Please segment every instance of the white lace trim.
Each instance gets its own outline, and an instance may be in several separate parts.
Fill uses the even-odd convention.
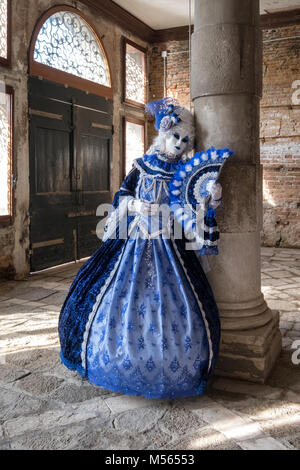
[[[135,198],[138,198],[139,192],[141,187],[142,181],[143,178],[145,173],[143,171],[139,166],[137,163],[137,168],[140,172],[139,179],[138,177],[138,182],[136,186],[134,196],[135,194]]]
[[[168,158],[168,156],[160,153],[157,153],[157,158],[160,160],[170,163],[178,162],[183,159],[181,158],[183,157],[173,158]]]
[[[141,175],[140,179],[135,196],[136,198],[140,199],[140,189],[142,188],[146,193],[151,191],[153,190],[154,199],[153,201],[154,203],[158,203],[160,201],[161,197],[162,189],[163,189],[166,195],[169,196],[169,186],[167,182],[163,179],[158,178],[154,177],[153,176],[146,173],[145,173]],[[152,183],[147,187],[145,183],[146,178],[147,179],[152,179]],[[158,188],[158,192],[156,195],[157,185],[160,184]]]
[[[196,213],[195,209],[193,208],[191,203],[189,201],[188,194],[189,186],[189,182],[186,186],[185,193],[185,199],[187,203],[192,211],[192,212]],[[201,197],[199,200],[199,202],[197,198],[196,197],[197,202],[201,204],[205,203],[206,199],[205,197]],[[200,172],[202,168],[199,168],[199,170]],[[215,166],[213,165],[207,165],[210,166]],[[196,173],[192,176],[194,177]],[[200,178],[203,178],[204,174],[203,176]],[[206,177],[207,173],[205,176]],[[195,187],[197,184],[196,182],[196,184]],[[196,198],[195,194],[194,195]],[[195,191],[195,188],[194,189]]]
[[[147,177],[153,181],[151,183],[147,188],[145,183],[147,176],[148,175],[143,175],[142,178],[142,189],[146,192],[150,192],[154,187],[154,195],[156,192],[156,182],[157,180],[155,178]]]
[[[194,294],[201,312],[202,316],[205,326],[208,340],[209,348],[209,360],[208,373],[209,371],[212,363],[213,353],[212,343],[210,331],[209,327],[203,307],[201,301],[200,301],[192,283],[190,277],[189,277],[183,261],[181,257],[174,239],[172,235],[171,236],[172,244],[184,271],[189,283],[192,290]]]
[[[194,187],[193,192],[195,198],[197,202],[197,203],[201,203],[202,199],[203,201],[203,196],[201,196],[200,192],[200,188],[204,180],[209,180],[208,183],[211,181],[215,181],[216,180],[218,176],[218,172],[210,172],[201,176],[197,181]],[[207,190],[209,192],[210,192],[208,188]]]
[[[168,232],[167,228],[164,228],[152,233],[149,233],[148,231],[143,225],[139,219],[137,225],[148,240],[155,239],[159,237],[159,235],[161,235]]]
[[[218,244],[218,240],[213,241],[207,240],[204,239],[200,237],[196,234],[195,235],[196,243],[197,243],[201,244],[201,247],[206,246],[217,246]]]
[[[170,178],[174,175],[175,171],[176,170],[169,172],[158,167],[150,164],[148,161],[146,161],[144,162],[146,166],[155,171],[161,172],[171,176],[165,176]],[[143,168],[142,170],[142,168],[137,161],[138,160],[134,160],[133,164],[137,167],[142,174],[147,174]],[[160,175],[160,177],[164,177],[164,175]],[[151,175],[154,176],[156,175]]]

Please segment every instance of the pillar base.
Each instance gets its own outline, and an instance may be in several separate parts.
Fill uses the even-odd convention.
[[[264,383],[267,379],[282,349],[282,340],[279,328],[279,315],[278,311],[271,311],[272,317],[271,321],[262,327],[245,330],[228,330],[222,331],[220,349],[219,355],[214,372],[215,376],[231,377],[245,380],[253,382]]]

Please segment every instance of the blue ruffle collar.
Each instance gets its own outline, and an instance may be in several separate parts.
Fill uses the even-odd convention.
[[[137,167],[141,167],[144,170],[148,172],[146,173],[157,174],[155,173],[166,175],[164,176],[172,175],[176,172],[182,163],[181,157],[176,160],[170,160],[165,154],[156,153],[151,155],[145,154],[143,158],[139,158],[135,160]]]

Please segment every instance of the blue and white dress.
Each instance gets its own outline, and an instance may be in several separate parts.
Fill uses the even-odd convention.
[[[164,155],[154,154],[135,160],[133,168],[114,197],[113,206],[119,210],[120,220],[126,218],[127,235],[122,237],[117,227],[117,238],[107,237],[99,249],[83,266],[77,275],[62,308],[59,323],[62,362],[69,368],[77,371],[92,383],[113,391],[152,398],[172,398],[203,394],[209,377],[213,371],[218,354],[220,337],[220,325],[218,311],[211,288],[194,251],[186,250],[185,239],[175,239],[172,215],[166,223],[157,216],[145,217],[141,215],[121,215],[129,200],[134,197],[161,204],[169,204],[168,183],[178,168],[180,161],[171,162]],[[112,213],[108,222],[108,233],[116,222]]]

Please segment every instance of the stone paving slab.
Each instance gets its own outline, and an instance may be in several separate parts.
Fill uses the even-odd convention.
[[[254,439],[250,439],[248,440],[243,442],[243,450],[266,450],[264,449],[273,450],[288,450],[288,448],[284,445],[274,439],[270,437],[261,437],[263,438]]]
[[[55,292],[43,299],[41,300],[45,303],[55,306],[61,307],[66,297],[66,293],[63,291],[58,291],[60,292]]]
[[[41,300],[53,294],[55,294],[55,291],[51,289],[46,289],[42,287],[38,287],[36,288],[34,287],[30,288],[26,286],[18,286],[20,287],[13,288],[11,293],[16,299],[20,299],[22,301],[26,300],[35,301]]]
[[[3,449],[20,450],[84,450],[91,447],[96,444],[95,434],[89,426],[88,423],[91,421],[87,420],[70,426],[63,426],[50,431],[29,432],[6,441],[6,447],[2,447]]]
[[[110,397],[104,400],[107,405],[113,413],[118,413],[139,408],[155,407],[161,403],[162,403],[166,406],[167,400],[148,399],[143,397],[134,396],[126,395],[119,394],[118,396]]]
[[[66,265],[35,274],[24,281],[0,282],[0,449],[95,449],[118,450],[124,449],[177,450],[231,449],[236,450],[275,450],[300,449],[300,365],[292,364],[293,344],[300,336],[300,250],[262,248],[262,289],[269,307],[280,311],[280,327],[283,338],[283,350],[266,384],[256,384],[226,378],[214,377],[210,380],[207,394],[203,396],[172,400],[154,400],[115,393],[90,384],[76,373],[65,368],[60,362],[57,329],[57,322],[62,302],[77,271],[83,263]]]
[[[8,420],[3,425],[5,434],[8,438],[23,434],[26,432],[46,430],[60,426],[72,424],[72,425],[82,421],[85,421],[98,415],[102,404],[102,410],[108,417],[108,411],[106,406],[101,401],[101,405],[97,402],[98,408],[94,402],[94,407],[86,410],[73,410],[67,409],[46,411],[45,413],[25,417],[23,416]]]
[[[179,438],[165,447],[166,449],[171,450],[235,450],[243,450],[240,446],[232,440],[228,439],[221,433],[215,430],[214,428],[207,426],[208,427],[202,428],[192,435]]]

